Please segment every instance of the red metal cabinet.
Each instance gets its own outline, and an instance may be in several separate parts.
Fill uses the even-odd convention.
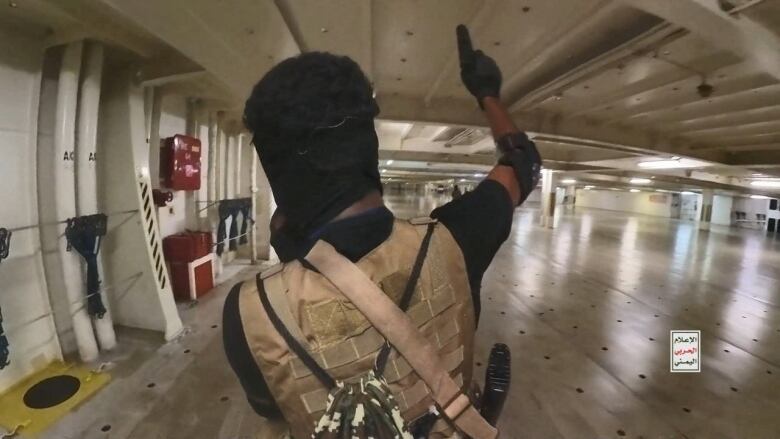
[[[213,244],[211,232],[186,232],[168,236],[163,239],[163,253],[168,264],[172,287],[175,298],[179,300],[190,300],[201,296],[213,288],[213,268],[211,259],[202,259],[212,253]],[[196,264],[192,263],[197,260]]]
[[[166,260],[176,262],[190,262],[212,252],[212,241],[210,232],[186,232],[168,236],[163,239],[163,251]]]
[[[160,178],[162,186],[176,190],[200,190],[201,182],[201,143],[199,139],[184,135],[176,135],[161,140],[160,157]]]

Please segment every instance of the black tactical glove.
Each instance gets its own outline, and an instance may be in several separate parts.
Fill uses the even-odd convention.
[[[490,57],[486,55],[480,50],[473,50],[469,32],[465,25],[458,25],[456,29],[462,81],[470,93],[476,98],[480,108],[483,108],[482,100],[486,97],[499,97],[502,78],[501,72],[494,60]]]

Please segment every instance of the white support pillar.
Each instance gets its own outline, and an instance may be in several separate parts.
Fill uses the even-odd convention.
[[[54,188],[57,218],[61,221],[76,216],[76,180],[74,160],[77,102],[82,60],[83,41],[68,44],[64,51],[60,73],[56,106],[55,139],[55,157],[59,159],[54,169]],[[67,251],[67,240],[63,237],[66,225],[62,224],[60,238],[57,243],[62,269],[64,284],[64,292],[67,298],[80,358],[85,362],[94,361],[98,355],[98,348],[90,318],[87,312],[80,258],[76,253]]]
[[[557,179],[552,170],[544,169],[542,172],[542,201],[540,223],[543,227],[554,228],[554,220],[556,199],[556,185]]]
[[[187,230],[197,230],[199,227],[198,198],[199,190],[185,191],[185,222]],[[186,103],[185,134],[192,137],[198,138],[200,129],[198,118],[198,114],[199,106],[196,100],[192,98],[187,98]]]
[[[566,206],[573,209],[575,203],[576,191],[576,185],[572,184],[565,187]]]
[[[713,189],[702,189],[702,205],[699,224],[699,228],[702,230],[709,230],[711,222],[714,194]]]
[[[104,58],[104,49],[100,43],[94,42],[87,44],[85,49],[82,76],[80,83],[78,110],[77,139],[75,152],[76,164],[76,192],[77,212],[79,216],[92,215],[98,213],[97,160],[97,130]],[[114,330],[110,304],[105,291],[101,288],[100,295],[107,312],[100,318],[92,317],[93,324],[100,348],[106,350],[113,349],[116,345],[116,338]],[[99,262],[98,267],[99,272],[103,273],[103,264]]]

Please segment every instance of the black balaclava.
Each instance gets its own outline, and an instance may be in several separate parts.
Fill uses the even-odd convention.
[[[374,126],[374,118],[378,112],[370,84],[356,63],[347,57],[315,52],[304,54],[284,61],[272,69],[256,86],[245,108],[245,122],[254,133],[253,140],[279,209],[285,217],[285,224],[273,241],[286,243],[284,253],[290,253],[290,248],[301,248],[311,232],[330,221],[342,211],[372,191],[382,190],[378,164],[378,141]]]

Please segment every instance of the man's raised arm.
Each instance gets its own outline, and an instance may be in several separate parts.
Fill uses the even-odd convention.
[[[520,205],[533,190],[538,182],[541,168],[541,158],[533,142],[515,126],[499,97],[502,79],[500,70],[494,60],[479,50],[474,51],[468,29],[463,25],[459,25],[456,30],[462,80],[467,89],[475,98],[487,117],[499,154],[498,164],[492,169],[486,178],[496,181],[506,188],[514,205]]]

